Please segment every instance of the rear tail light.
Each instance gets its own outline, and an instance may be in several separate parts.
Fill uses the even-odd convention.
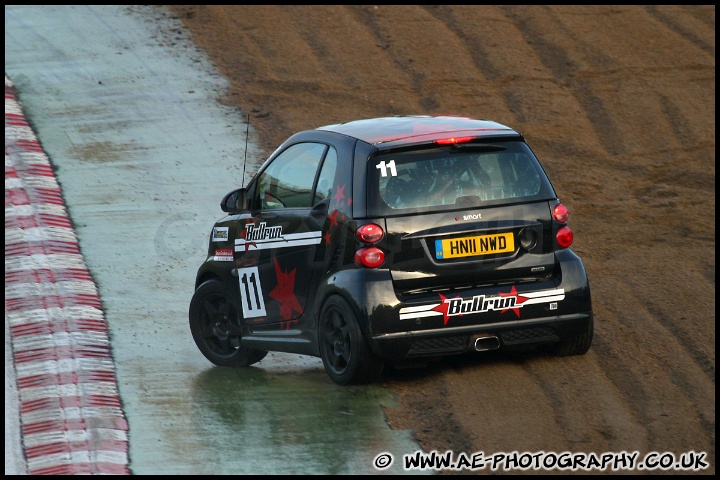
[[[371,223],[362,226],[357,229],[355,233],[356,239],[363,243],[372,245],[367,246],[363,246],[358,249],[354,255],[354,259],[357,264],[369,268],[376,268],[383,264],[385,259],[385,253],[378,247],[374,245],[384,238],[384,231],[379,225]]]
[[[562,226],[558,231],[556,235],[556,239],[558,244],[563,248],[567,248],[572,244],[573,240],[573,233],[571,229],[566,226]]]
[[[384,233],[383,228],[376,224],[371,223],[359,227],[355,234],[356,238],[360,241],[365,243],[374,244],[378,242],[383,239]]]
[[[569,212],[567,208],[561,204],[557,204],[553,210],[553,216],[555,220],[559,223],[563,224],[567,222],[569,216]]]
[[[552,214],[553,217],[558,223],[563,224],[558,230],[556,234],[556,241],[561,248],[567,248],[573,243],[573,233],[571,229],[565,225],[569,217],[569,211],[563,204],[559,204],[554,207]]]
[[[364,247],[357,250],[354,256],[354,259],[357,264],[369,268],[376,268],[383,264],[385,257],[384,252],[379,248],[374,246]]]

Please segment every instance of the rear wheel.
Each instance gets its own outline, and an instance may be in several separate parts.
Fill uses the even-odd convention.
[[[321,311],[319,329],[319,339],[321,356],[326,372],[334,382],[340,385],[360,384],[371,382],[378,378],[382,371],[383,363],[378,357],[371,352],[363,335],[356,315],[348,303],[340,297],[334,296],[327,300]]]
[[[569,340],[558,343],[548,348],[553,355],[560,356],[583,355],[588,351],[592,343],[594,328],[592,315],[591,315],[585,331]]]
[[[189,315],[190,329],[194,340],[201,353],[214,365],[233,367],[245,367],[258,362],[264,358],[268,352],[244,347],[241,343],[242,334],[239,310],[227,288],[221,281],[212,279],[205,282],[195,291],[190,304]]]

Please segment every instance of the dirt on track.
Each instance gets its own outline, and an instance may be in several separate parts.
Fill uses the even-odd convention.
[[[395,428],[411,429],[423,450],[443,452],[640,452],[706,452],[707,474],[715,473],[715,6],[251,6],[167,6],[184,22],[195,44],[205,51],[231,84],[226,101],[250,114],[255,140],[267,155],[293,132],[356,119],[397,114],[450,113],[494,120],[523,132],[550,175],[563,203],[570,208],[575,250],[584,260],[590,278],[596,326],[593,348],[582,357],[550,358],[532,353],[490,354],[444,361],[426,370],[390,373],[381,380],[398,395],[399,408],[387,409],[388,422]]]

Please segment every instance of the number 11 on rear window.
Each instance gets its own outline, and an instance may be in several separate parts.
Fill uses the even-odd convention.
[[[394,177],[397,176],[397,172],[394,159],[387,163],[383,161],[376,165],[376,168],[380,170],[382,177],[387,177],[387,169],[391,170],[390,171],[390,175]]]

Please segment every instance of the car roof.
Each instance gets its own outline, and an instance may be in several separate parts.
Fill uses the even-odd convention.
[[[384,147],[427,142],[454,137],[469,136],[477,137],[488,136],[521,136],[518,132],[509,127],[493,121],[476,119],[470,117],[450,115],[406,115],[365,119],[319,127],[315,129],[333,132],[356,138],[376,146],[383,145]]]

